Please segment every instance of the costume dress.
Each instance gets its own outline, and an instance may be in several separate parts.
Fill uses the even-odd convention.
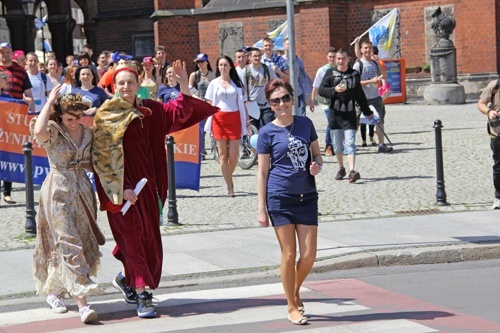
[[[83,126],[83,139],[79,146],[73,141],[63,126],[49,120],[50,139],[44,143],[38,143],[46,148],[50,166],[50,171],[41,188],[40,195],[36,243],[33,258],[33,272],[37,285],[37,293],[42,296],[51,293],[58,295],[69,294],[73,296],[82,297],[102,293],[101,289],[88,276],[95,276],[100,270],[100,259],[101,255],[96,237],[92,230],[96,220],[97,206],[94,192],[90,181],[83,168],[90,168],[90,151],[92,139],[92,129]],[[30,126],[32,134],[36,119],[32,119]]]
[[[124,264],[127,285],[137,289],[148,286],[154,290],[160,282],[163,256],[159,219],[160,211],[158,203],[158,197],[163,205],[166,201],[168,188],[165,140],[167,134],[192,126],[217,112],[219,109],[192,97],[180,94],[177,99],[164,104],[151,100],[140,100],[139,104],[132,105],[119,97],[106,101],[96,114],[94,125],[94,140],[92,152],[93,163],[96,177],[96,186],[102,209],[107,211],[108,219],[116,244],[113,255]],[[148,180],[138,197],[138,201],[124,215],[119,211],[123,205],[123,191],[127,189],[133,190],[142,177]]]

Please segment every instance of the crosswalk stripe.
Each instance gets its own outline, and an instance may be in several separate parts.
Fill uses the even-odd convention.
[[[439,332],[439,331],[406,319],[399,319],[395,320],[391,320],[371,321],[367,323],[348,324],[340,326],[332,327],[315,328],[313,333],[382,333],[393,332],[416,333],[428,333]],[[303,330],[294,330],[293,333],[312,333],[311,329],[305,329]]]

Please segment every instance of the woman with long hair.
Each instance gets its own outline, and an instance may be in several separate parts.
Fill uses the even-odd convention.
[[[101,294],[102,290],[89,276],[95,276],[100,269],[100,257],[99,244],[104,245],[104,237],[96,225],[97,205],[94,190],[85,170],[91,170],[90,148],[93,136],[92,129],[81,124],[82,113],[90,106],[82,101],[81,95],[69,94],[58,97],[61,85],[52,89],[47,102],[39,115],[30,122],[30,129],[37,142],[46,149],[50,164],[50,171],[41,187],[37,228],[37,238],[33,259],[33,272],[37,285],[37,294],[46,296],[46,300],[55,313],[64,313],[68,310],[59,298],[67,294],[73,297],[77,304],[82,322],[88,323],[97,319],[97,313],[88,306],[86,298],[91,295]]]
[[[75,78],[77,67],[75,66],[71,66],[71,65],[66,67],[66,71],[64,83],[63,82],[60,92],[61,96],[62,95],[68,94],[72,92],[72,90],[76,88],[76,78]]]
[[[318,142],[318,137],[312,121],[307,116],[293,116],[293,88],[289,83],[281,79],[273,79],[266,85],[265,92],[266,98],[277,118],[260,129],[257,143],[258,163],[258,221],[262,227],[268,227],[271,221],[281,249],[282,255],[280,267],[280,274],[286,297],[288,308],[288,320],[295,325],[307,325],[307,318],[303,316],[305,309],[299,293],[302,284],[312,268],[316,257],[317,245],[318,211],[318,196],[314,177],[320,173],[323,162]],[[296,264],[297,238],[300,256]]]
[[[239,145],[242,136],[248,134],[247,126],[248,116],[244,104],[243,89],[232,59],[225,55],[221,55],[216,62],[216,79],[212,80],[209,85],[205,97],[206,101],[215,106],[219,107],[221,111],[214,115],[207,123],[205,127],[206,131],[212,131],[213,137],[216,142],[220,158],[220,165],[221,171],[227,186],[227,196],[231,197],[235,196],[233,180],[232,176],[237,165],[238,161]]]
[[[140,77],[142,87],[146,87],[149,91],[152,99],[157,101],[158,86],[155,75],[153,73],[155,69],[153,59],[152,57],[144,57],[142,63],[143,71]]]
[[[47,62],[48,72],[47,76],[51,81],[54,87],[55,86],[63,83],[65,79],[58,71],[59,67],[59,63],[54,59],[49,59]]]

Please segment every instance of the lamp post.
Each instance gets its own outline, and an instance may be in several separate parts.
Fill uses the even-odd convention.
[[[34,20],[35,4],[35,0],[22,0],[21,2],[23,10],[27,20],[26,46],[28,52],[35,52],[34,29]]]

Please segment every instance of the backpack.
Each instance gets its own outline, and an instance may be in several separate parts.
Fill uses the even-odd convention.
[[[47,75],[45,73],[41,72],[40,72],[43,83],[45,88],[44,90],[45,96],[48,96],[47,91]]]
[[[492,89],[497,91],[496,93],[492,93],[491,99],[491,103],[493,106],[494,102],[494,98],[500,87],[500,78],[498,79],[497,80],[495,85],[496,86]]]
[[[248,97],[250,96],[249,91],[249,80],[251,76],[251,73],[249,67],[251,65],[247,65],[245,68],[245,74],[247,91],[247,95]],[[269,82],[271,78],[270,76],[270,72],[267,65],[263,63],[261,65],[263,66],[264,70],[264,77],[266,77]]]
[[[355,62],[358,64],[359,64],[359,71],[360,75],[362,74],[363,70],[363,63],[360,58],[359,60]],[[379,68],[379,64],[373,59],[370,60],[375,64],[375,65],[377,69],[377,73],[380,75],[381,72]]]

